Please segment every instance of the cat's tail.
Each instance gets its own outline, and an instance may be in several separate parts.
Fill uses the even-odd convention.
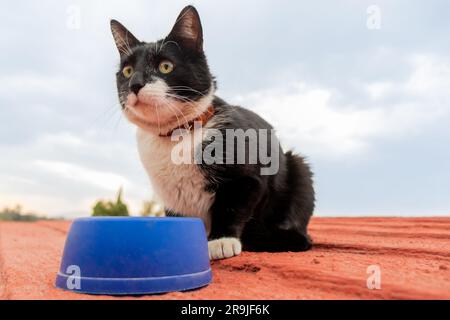
[[[275,209],[275,214],[283,215],[283,219],[274,224],[267,224],[267,222],[255,221],[250,221],[247,225],[243,237],[244,249],[250,251],[280,252],[287,251],[297,252],[306,251],[312,248],[312,241],[307,232],[307,228],[315,207],[315,194],[313,184],[313,175],[307,162],[301,157],[290,152],[285,153],[286,161],[285,190],[281,192],[283,199],[279,202],[280,206]]]
[[[287,209],[287,213],[284,220],[276,226],[275,235],[279,243],[285,246],[284,250],[291,251],[306,251],[312,248],[312,240],[308,234],[307,229],[310,219],[314,213],[315,205],[315,193],[313,183],[313,173],[304,158],[291,152],[285,153],[288,171],[287,180],[290,196],[290,204]]]
[[[292,200],[288,217],[291,217],[295,218],[297,224],[301,231],[305,231],[310,219],[313,214],[315,207],[315,195],[313,179],[313,174],[308,163],[306,162],[304,158],[289,151],[285,153],[288,171],[287,182],[292,196],[291,199]]]

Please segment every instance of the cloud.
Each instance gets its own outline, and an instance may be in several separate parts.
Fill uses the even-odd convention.
[[[399,139],[412,134],[419,134],[437,119],[449,113],[450,91],[450,61],[430,56],[415,56],[409,58],[411,69],[409,79],[404,82],[398,81],[374,82],[360,85],[362,94],[366,93],[370,107],[350,103],[345,105],[339,105],[334,97],[346,95],[337,88],[330,88],[309,85],[305,82],[296,82],[287,87],[259,91],[237,97],[236,101],[243,105],[248,106],[273,123],[282,137],[288,141],[291,147],[299,148],[301,152],[320,157],[337,157],[344,158],[370,151],[372,142],[376,139],[385,138]]]
[[[78,90],[76,90],[78,86],[77,82],[67,77],[61,76],[56,76],[42,75],[31,73],[17,73],[15,74],[6,76],[4,75],[0,76],[0,94],[4,95],[13,93],[15,98],[21,99],[20,97],[28,95],[35,95],[60,96],[61,94],[70,95],[79,94]]]
[[[127,202],[134,213],[138,213],[143,201],[151,198],[152,194],[148,179],[140,164],[132,133],[128,140],[112,140],[113,134],[106,134],[96,130],[74,135],[69,132],[62,132],[54,134],[42,134],[28,143],[17,145],[0,145],[0,153],[5,156],[0,158],[0,168],[6,169],[0,171],[0,206],[10,206],[20,202],[27,208],[53,216],[81,216],[89,214],[90,207],[98,199],[112,199],[119,187],[123,186]]]
[[[443,104],[448,101],[450,84],[450,64],[448,59],[442,59],[438,57],[430,55],[415,55],[409,59],[410,63],[414,66],[414,72],[406,84],[405,91],[411,95],[414,95],[422,98],[429,99],[439,104]]]
[[[37,167],[38,170],[42,170],[48,173],[57,175],[65,179],[68,179],[72,181],[88,184],[108,190],[113,191],[117,189],[117,186],[123,186],[127,189],[131,184],[128,179],[115,173],[88,169],[78,165],[64,162],[52,161],[37,160],[33,162]]]

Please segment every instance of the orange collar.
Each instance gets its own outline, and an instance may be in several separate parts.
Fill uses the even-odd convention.
[[[174,132],[175,131],[181,129],[189,130],[189,131],[193,129],[196,122],[200,122],[202,126],[206,125],[210,119],[214,116],[215,112],[215,108],[212,104],[206,111],[196,118],[182,125],[171,130],[166,134],[160,134],[160,137],[171,137]]]

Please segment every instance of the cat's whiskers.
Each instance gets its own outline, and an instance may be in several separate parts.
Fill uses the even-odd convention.
[[[173,97],[171,98],[177,99],[183,101],[181,102],[187,104],[190,106],[194,107],[196,106],[196,102],[185,97],[178,96],[173,94],[167,94],[168,97]],[[190,122],[189,121],[180,108],[178,108],[176,104],[173,104],[173,107],[180,112],[183,116],[186,123]]]
[[[170,97],[176,99],[176,100],[180,100],[184,103],[187,103],[192,106],[195,106],[197,102],[196,101],[189,98],[178,95],[174,93],[165,93],[166,97]],[[150,90],[147,91],[148,95],[153,96],[160,98],[161,98],[161,96],[159,92],[158,92]],[[165,101],[168,99],[162,98],[166,100],[163,101]]]
[[[117,112],[121,109],[116,107],[118,106],[122,107],[118,104],[115,104],[111,106],[106,108],[106,109],[93,119],[91,124],[88,125],[88,127],[98,126],[101,120],[102,122],[103,120],[103,124],[105,124],[113,118],[117,113]]]
[[[177,100],[179,100],[183,102],[189,102],[189,104],[195,106],[198,102],[194,100],[187,97],[181,96],[175,93],[166,93],[166,95],[173,98]]]
[[[197,107],[198,102],[193,100],[186,97],[184,97],[174,94],[167,93],[166,95],[175,99],[180,100],[184,103],[194,108],[195,109],[196,105]],[[181,110],[178,111],[182,112]],[[178,107],[177,109],[179,109]]]
[[[157,103],[156,106],[157,120],[158,124],[158,128],[160,135],[161,133],[161,128],[159,114],[159,103]]]
[[[170,93],[166,93],[166,97],[167,96],[171,98],[175,98],[173,99],[178,100],[182,102],[183,103],[189,103],[190,105],[194,105],[195,103],[195,101],[186,97],[180,96],[176,94]]]
[[[116,122],[115,126],[114,127],[114,131],[117,131],[118,126],[120,123],[122,119],[122,116],[119,115],[119,117],[117,121]]]
[[[161,51],[163,46],[164,46],[164,43],[166,39],[166,38],[167,37],[163,38],[161,44],[159,48],[159,49],[158,51],[158,46],[157,46],[156,47],[156,55],[160,54]],[[156,46],[157,44],[156,42]]]
[[[177,107],[177,105],[173,103],[170,99],[164,98],[162,104],[166,107],[171,111],[172,111],[176,118],[178,128],[182,128],[183,122],[180,120],[179,115],[183,116],[184,124],[185,124],[189,122],[190,121],[188,118],[181,109]],[[157,101],[156,105],[157,113],[160,105]],[[159,127],[160,135],[161,133],[161,128]],[[170,97],[170,93],[166,96]],[[188,102],[184,102],[187,103],[193,104],[192,103]],[[157,115],[159,117],[158,113]]]
[[[183,103],[188,104],[188,105],[193,107],[194,108],[198,105],[198,101],[193,100],[189,98],[180,96],[175,94],[166,94],[169,96],[175,99],[177,99],[183,101]]]
[[[166,39],[168,38],[164,38],[160,47],[159,51],[157,51],[157,55],[158,54],[161,52],[165,45],[172,43],[176,45],[181,52],[181,48],[180,45],[176,42],[172,40],[170,40],[166,42]]]
[[[104,124],[105,124],[109,121],[122,109],[124,104],[123,98],[122,96],[128,91],[124,90],[120,90],[122,91],[119,91],[119,103],[116,103],[111,106],[108,107],[97,116],[93,120],[91,125],[89,126],[97,125],[99,121],[103,119],[104,117]]]
[[[190,87],[186,86],[172,86],[171,89],[183,91],[190,91],[198,94],[204,97],[204,95],[205,97],[208,93],[201,92]]]
[[[159,53],[158,48],[158,42],[159,41],[155,42],[155,53],[158,54]]]
[[[185,122],[186,123],[188,123],[190,121],[181,108],[178,108],[176,104],[172,103],[172,105],[175,110],[176,111],[177,111],[182,115]]]
[[[175,107],[169,102],[170,101],[166,99],[166,107],[168,107],[173,113],[174,111],[174,114],[177,120],[177,125],[180,129],[181,125],[181,123],[179,118],[177,114],[177,110],[175,109],[176,110],[172,109]],[[184,117],[183,113],[182,116]]]

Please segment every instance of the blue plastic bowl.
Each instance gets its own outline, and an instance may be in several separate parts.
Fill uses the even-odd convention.
[[[56,287],[63,289],[81,293],[115,295],[138,295],[190,290],[208,285],[212,279],[208,250],[208,246],[203,222],[199,219],[191,218],[111,218],[84,218],[75,220],[72,225],[67,238],[60,269],[56,281]]]

